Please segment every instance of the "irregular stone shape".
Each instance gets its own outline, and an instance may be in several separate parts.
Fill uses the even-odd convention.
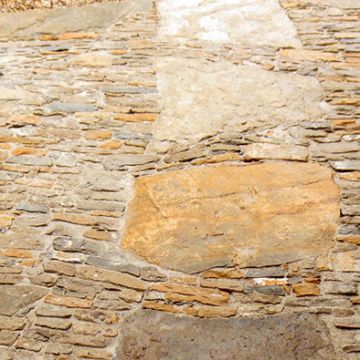
[[[171,141],[186,145],[197,143],[200,139],[220,133],[237,131],[242,132],[271,127],[281,124],[295,124],[307,121],[318,121],[324,117],[325,111],[320,103],[324,100],[323,91],[315,78],[295,74],[267,71],[255,67],[243,65],[237,65],[224,61],[211,62],[199,59],[191,59],[179,57],[157,59],[157,69],[158,85],[162,110],[158,120],[154,124],[154,136],[152,145],[157,149],[160,142]]]
[[[40,213],[45,213],[49,212],[49,208],[48,207],[43,205],[30,202],[26,201],[23,201],[18,204],[17,209],[18,210],[29,212]]]
[[[204,360],[257,360],[301,360],[320,359],[335,360],[334,350],[330,342],[328,330],[316,315],[300,314],[291,314],[263,317],[250,317],[223,319],[198,319],[185,317],[181,318],[170,314],[161,313],[149,310],[142,310],[124,321],[121,330],[122,335],[117,359],[168,360],[187,360],[191,359]],[[318,355],[320,351],[322,356]]]
[[[47,112],[54,113],[67,113],[86,112],[93,112],[97,110],[97,106],[92,104],[78,103],[67,103],[55,102],[46,106],[45,109]]]
[[[12,38],[12,40],[17,39],[31,39],[43,34],[61,34],[67,32],[75,32],[82,31],[97,30],[105,28],[124,16],[141,11],[150,11],[152,4],[152,0],[140,0],[134,1],[130,0],[126,0],[119,3],[104,3],[72,8],[44,9],[31,10],[14,14],[10,13],[0,13],[0,39]]]
[[[159,37],[161,41],[172,40],[185,40],[196,39],[217,42],[233,42],[247,47],[252,46],[295,47],[301,46],[301,42],[297,39],[295,27],[279,4],[277,0],[233,0],[224,2],[223,0],[160,0],[158,4],[161,18]]]
[[[135,183],[135,196],[129,205],[125,233],[122,243],[123,248],[130,249],[149,261],[169,268],[186,272],[198,272],[216,266],[227,265],[233,262],[242,266],[265,266],[284,263],[310,256],[325,255],[333,244],[339,211],[339,191],[332,179],[330,169],[316,164],[284,162],[241,166],[228,166],[201,168],[172,171],[166,173],[138,178]]]
[[[106,170],[120,170],[126,166],[133,166],[146,164],[157,161],[159,159],[157,155],[139,154],[120,154],[118,155],[113,155],[108,157],[103,163]]]
[[[277,144],[257,143],[252,143],[241,148],[244,154],[244,158],[248,160],[255,159],[274,159],[296,160],[303,161],[307,159],[308,155],[308,151],[307,147],[303,146],[299,146],[291,144]]]
[[[319,6],[335,7],[339,8],[348,9],[358,9],[359,5],[356,1],[352,0],[319,0],[318,2]]]
[[[341,161],[337,161],[331,162],[331,166],[336,170],[343,171],[360,171],[360,160],[345,160]]]
[[[19,164],[23,165],[36,166],[52,166],[53,162],[50,158],[46,157],[39,157],[22,155],[20,156],[13,156],[6,159],[7,163]]]
[[[46,289],[34,286],[27,286],[1,286],[0,291],[0,315],[12,316],[20,310],[24,308],[45,296],[49,291]]]

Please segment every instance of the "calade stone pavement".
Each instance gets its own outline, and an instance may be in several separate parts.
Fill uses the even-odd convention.
[[[196,0],[52,1],[0,1],[0,83],[0,360],[149,359],[258,360],[359,360],[360,331],[360,196],[359,2],[355,0]]]

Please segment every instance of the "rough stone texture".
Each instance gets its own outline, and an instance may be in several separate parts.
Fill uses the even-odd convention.
[[[281,315],[263,318],[249,317],[230,319],[205,320],[186,318],[178,318],[173,315],[161,314],[151,311],[142,311],[127,319],[124,323],[122,329],[123,334],[121,341],[119,355],[120,359],[166,360],[174,359],[179,360],[198,359],[204,360],[257,359],[268,360],[272,359],[285,360],[335,359],[327,328],[316,315]]]
[[[125,235],[121,245],[134,251],[151,262],[180,271],[197,272],[216,266],[236,263],[242,266],[263,266],[284,263],[301,259],[307,256],[324,255],[332,247],[336,229],[335,223],[339,214],[338,200],[339,192],[331,177],[331,172],[326,168],[316,165],[286,163],[253,165],[242,167],[220,167],[183,170],[141,178],[136,181],[134,198],[129,206]]]
[[[39,8],[51,8],[67,6],[80,6],[82,5],[102,2],[108,2],[123,1],[121,0],[0,0],[0,10],[5,11],[18,11]]]
[[[78,8],[64,9],[60,8],[49,11],[48,9],[36,9],[25,13],[9,14],[4,13],[0,15],[0,39],[5,39],[11,37],[11,39],[29,39],[38,37],[42,35],[52,35],[75,32],[85,32],[103,29],[109,26],[114,22],[119,19],[134,12],[149,9],[151,2],[147,0],[131,1],[126,0],[116,4],[99,4]]]
[[[160,0],[158,5],[161,18],[161,26],[159,34],[160,40],[190,40],[197,39],[206,41],[239,43],[243,46],[266,46],[285,47],[290,46],[299,47],[300,43],[296,36],[296,29],[276,0],[263,0],[254,2],[250,0],[230,0],[225,1],[217,0],[192,0],[188,1],[174,0]]]
[[[267,321],[285,314],[317,313],[328,327],[336,360],[359,360],[359,351],[360,197],[359,3],[353,0],[275,0],[177,1],[181,11],[166,10],[167,1],[125,1],[65,9],[40,10],[0,15],[0,309],[0,360],[76,360],[84,359],[117,360],[116,349],[123,334],[121,324],[131,315],[144,308],[202,320],[203,325],[220,318],[266,317]],[[120,246],[135,185],[143,178],[165,176],[173,172],[213,171],[218,168],[302,164],[328,170],[341,191],[337,200],[341,212],[333,224],[337,229],[331,248],[304,259],[265,267],[218,266],[197,274],[188,274],[152,264]],[[72,6],[73,0],[14,0],[12,6]],[[190,23],[172,37],[167,26],[176,14]],[[319,351],[316,358],[331,359],[327,352]],[[280,338],[291,338],[291,327]],[[220,207],[229,210],[226,196]],[[276,230],[267,224],[270,234]]]
[[[43,288],[32,286],[27,286],[2,286],[0,294],[0,314],[10,316],[14,314],[35,302],[45,296],[48,291]]]
[[[273,72],[245,65],[239,66],[223,61],[212,62],[201,59],[191,59],[180,57],[163,58],[158,61],[158,85],[161,97],[161,104],[162,110],[159,119],[154,125],[154,149],[162,149],[161,142],[168,141],[188,145],[193,144],[204,138],[227,132],[236,131],[241,132],[252,131],[281,124],[296,124],[305,121],[316,121],[322,119],[325,113],[321,105],[324,95],[319,83],[313,78],[298,75]]]

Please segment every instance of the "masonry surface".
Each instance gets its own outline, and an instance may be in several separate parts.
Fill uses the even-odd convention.
[[[196,0],[48,1],[2,1],[0,22],[0,360],[63,360],[86,359],[119,360],[253,360],[360,360],[360,3],[355,0]]]

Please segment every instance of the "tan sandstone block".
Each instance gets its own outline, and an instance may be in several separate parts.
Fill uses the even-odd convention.
[[[229,300],[229,294],[223,291],[215,289],[200,288],[196,287],[183,285],[175,283],[160,283],[158,284],[154,284],[150,286],[149,290],[153,290],[166,293],[166,298],[171,301],[179,301],[177,302],[186,301],[190,302],[195,301],[203,304],[210,305],[221,305],[225,303]]]
[[[114,140],[110,140],[112,141],[109,141],[100,145],[100,148],[106,150],[115,150],[119,149],[123,146],[124,142],[122,141]]]
[[[320,294],[320,289],[318,284],[310,283],[299,283],[301,284],[297,284],[293,285],[293,289],[297,297],[298,296],[319,296]]]
[[[0,215],[0,227],[6,228],[10,228],[15,217],[11,215],[1,214]]]
[[[119,121],[126,122],[153,122],[157,120],[158,114],[154,113],[139,113],[129,114],[126,113],[122,114],[115,114],[114,119]]]
[[[90,33],[77,32],[73,33],[66,33],[58,35],[43,35],[38,38],[42,41],[47,41],[66,40],[85,39],[96,39],[98,36],[98,34],[92,32]]]
[[[283,61],[304,62],[304,61],[327,62],[340,61],[339,53],[325,52],[317,50],[290,49],[281,49],[279,53],[280,53],[280,59]]]
[[[85,133],[85,138],[88,140],[107,140],[111,138],[112,136],[112,132],[107,130],[90,130]]]
[[[17,258],[24,258],[24,259],[28,258],[32,258],[32,251],[20,249],[16,249],[12,248],[13,249],[9,249],[3,250],[0,252],[2,256],[5,256]]]
[[[235,307],[227,306],[220,306],[216,307],[210,306],[203,306],[198,309],[197,314],[198,317],[207,318],[218,318],[231,317],[236,315],[237,311]]]
[[[337,240],[340,241],[346,242],[351,244],[360,245],[360,235],[349,235],[345,236],[337,236]]]
[[[122,240],[122,247],[136,253],[147,260],[156,264],[185,272],[198,272],[216,266],[222,266],[234,263],[243,267],[275,265],[305,258],[309,256],[325,255],[334,243],[337,220],[339,216],[339,190],[332,179],[331,171],[326,167],[314,164],[288,163],[268,163],[245,166],[224,166],[178,170],[156,175],[137,178],[135,185],[135,195],[128,208],[125,234]]]
[[[244,272],[238,269],[228,269],[220,268],[216,269],[207,270],[200,275],[204,278],[221,278],[238,279],[243,278],[245,274]]]
[[[84,236],[85,237],[96,240],[108,241],[112,239],[111,235],[112,234],[106,231],[103,231],[95,229],[90,229],[83,234]]]
[[[244,156],[246,160],[259,159],[277,159],[294,160],[305,161],[308,156],[308,151],[307,147],[303,146],[299,146],[290,144],[274,144],[258,143],[255,143],[242,147],[242,151],[244,152]]]
[[[71,59],[70,62],[71,63],[78,66],[101,67],[107,67],[112,65],[113,61],[113,57],[112,55],[108,53],[103,51],[98,51],[100,52],[94,52],[84,53],[76,56]]]
[[[45,149],[41,149],[26,147],[22,147],[24,148],[17,148],[12,151],[12,154],[16,156],[25,155],[44,156],[48,153],[47,152]]]
[[[45,303],[73,308],[91,308],[92,306],[92,301],[84,299],[82,299],[71,297],[63,297],[50,294],[45,297]]]
[[[144,309],[148,309],[160,311],[164,311],[168,313],[179,313],[181,312],[180,308],[177,307],[169,304],[165,304],[160,302],[152,301],[144,301],[143,306]]]
[[[354,252],[350,251],[346,252],[343,252],[335,253],[331,256],[333,267],[335,271],[351,272],[355,272],[360,271],[360,258],[356,258]]]
[[[78,267],[76,275],[81,278],[95,281],[108,282],[117,285],[124,286],[128,288],[136,289],[140,290],[144,290],[148,287],[146,283],[140,279],[130,275],[123,273],[116,272],[98,268],[91,266],[82,265],[84,266]]]

